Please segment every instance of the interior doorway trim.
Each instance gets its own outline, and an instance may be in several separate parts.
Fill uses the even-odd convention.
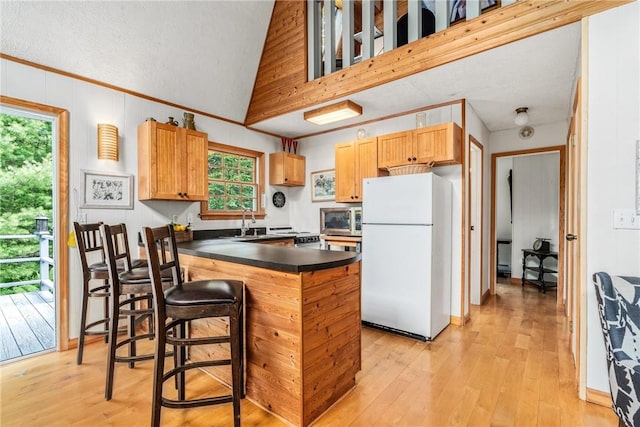
[[[56,297],[56,319],[57,351],[67,350],[69,346],[69,309],[68,268],[69,262],[67,240],[69,219],[68,215],[69,185],[68,160],[69,141],[68,137],[69,127],[69,115],[68,110],[0,95],[0,104],[9,107],[52,116],[56,122],[55,137],[54,162],[56,180],[54,184],[57,190],[54,194],[54,203],[55,215],[54,230],[56,266],[55,271]]]
[[[479,253],[479,271],[474,273],[479,274],[479,304],[482,305],[483,300],[490,295],[488,291],[484,296],[482,290],[482,286],[484,275],[484,255],[483,257],[484,240],[484,147],[473,135],[469,135],[468,156],[469,161],[467,166],[472,169],[472,146],[475,146],[479,153],[479,164],[477,165],[480,169],[479,174],[469,169],[469,188],[467,204],[469,207],[469,214],[470,232],[473,225],[473,208],[472,199],[473,189],[478,185],[478,193],[480,210],[479,215],[480,216],[479,223],[475,225],[480,227],[479,244],[480,248]],[[467,293],[469,300],[471,306],[471,288],[473,281],[471,276],[474,272],[472,268],[472,233],[469,232],[467,241],[468,249],[467,253],[468,261]],[[479,177],[479,182],[476,182],[475,177]]]
[[[497,159],[503,157],[517,156],[555,152],[559,152],[559,181],[558,238],[558,266],[557,305],[563,304],[564,286],[564,263],[565,231],[566,169],[565,164],[566,160],[565,155],[566,148],[563,144],[559,146],[552,146],[535,148],[531,149],[505,152],[493,153],[491,159],[491,223],[490,276],[490,294],[495,296],[496,266],[496,170]]]

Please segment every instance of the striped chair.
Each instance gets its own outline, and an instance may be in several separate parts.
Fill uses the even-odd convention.
[[[601,323],[607,355],[610,388],[613,402],[613,408],[619,418],[619,425],[629,427],[640,426],[640,277],[633,277],[611,276],[603,271],[593,275]]]

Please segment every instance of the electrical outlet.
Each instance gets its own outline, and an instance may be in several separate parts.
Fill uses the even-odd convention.
[[[613,229],[636,229],[640,230],[640,215],[637,215],[634,210],[630,209],[614,209],[614,222]]]

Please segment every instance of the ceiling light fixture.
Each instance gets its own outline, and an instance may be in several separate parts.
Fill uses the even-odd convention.
[[[515,110],[516,111],[516,115],[514,120],[515,124],[519,126],[523,126],[527,124],[529,119],[528,114],[528,107],[520,107]]]
[[[350,118],[358,116],[362,114],[362,107],[351,101],[347,100],[335,104],[304,112],[304,120],[305,120],[318,125],[322,125]]]
[[[103,124],[101,123],[97,125],[98,155],[98,159],[105,159],[119,161],[119,156],[118,129],[116,126],[109,124]]]

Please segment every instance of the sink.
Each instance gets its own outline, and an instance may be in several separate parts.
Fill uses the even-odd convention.
[[[242,236],[238,235],[234,236],[226,236],[220,237],[220,239],[224,239],[240,241],[250,241],[276,238],[281,236],[269,234],[264,234],[258,235],[256,236],[252,234],[247,234],[249,235]]]

